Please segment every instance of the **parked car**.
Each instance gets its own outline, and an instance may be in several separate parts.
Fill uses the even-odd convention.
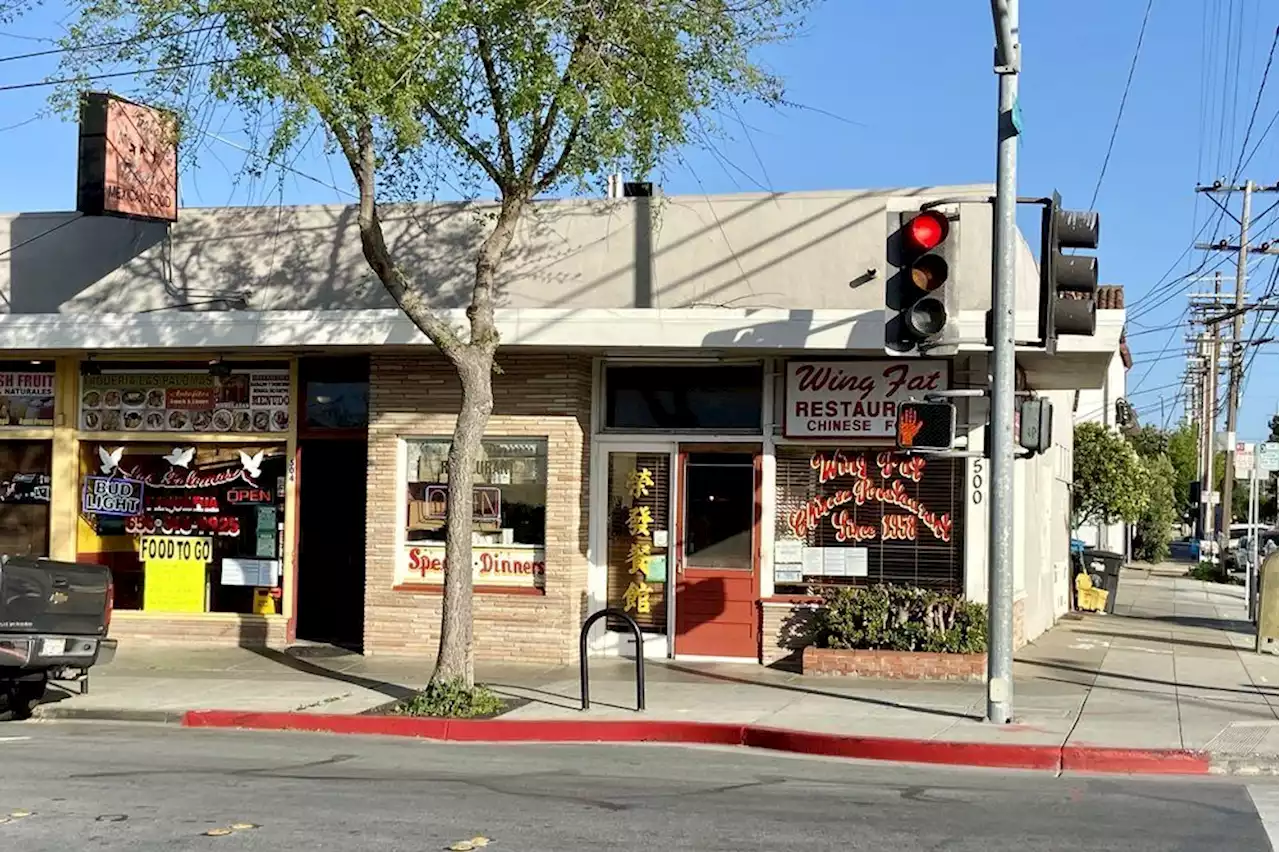
[[[44,696],[49,680],[79,681],[82,691],[86,690],[88,670],[94,665],[108,663],[116,652],[116,642],[108,637],[113,595],[110,570],[104,566],[64,562],[32,557],[0,557],[0,703],[14,716],[23,718]]]

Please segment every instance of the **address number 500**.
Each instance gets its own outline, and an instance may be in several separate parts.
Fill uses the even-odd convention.
[[[143,537],[140,546],[140,554],[142,561],[173,561],[199,563],[207,563],[212,561],[212,552],[211,539],[205,537],[193,538],[171,537]]]

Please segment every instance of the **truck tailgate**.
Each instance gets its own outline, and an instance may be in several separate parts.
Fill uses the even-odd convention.
[[[35,633],[92,636],[106,635],[110,571],[104,566],[14,556],[0,558],[0,633]]]

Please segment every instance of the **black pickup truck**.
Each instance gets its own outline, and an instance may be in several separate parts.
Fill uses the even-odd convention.
[[[12,716],[20,718],[29,715],[31,707],[43,697],[49,679],[81,681],[81,692],[87,687],[87,672],[91,666],[108,662],[115,654],[116,642],[107,638],[112,608],[112,587],[110,570],[104,566],[63,562],[33,557],[0,555],[0,709],[7,709]]]

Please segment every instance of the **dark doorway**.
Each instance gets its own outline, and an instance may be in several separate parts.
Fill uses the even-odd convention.
[[[365,572],[365,525],[367,446],[365,441],[321,439],[300,442],[299,491],[298,591],[296,632],[299,639],[328,643],[359,651],[362,645]]]
[[[367,446],[369,367],[368,358],[323,357],[302,359],[299,369],[304,401],[298,448],[299,504],[296,637],[303,640],[328,643],[357,651],[362,650],[364,609]]]

